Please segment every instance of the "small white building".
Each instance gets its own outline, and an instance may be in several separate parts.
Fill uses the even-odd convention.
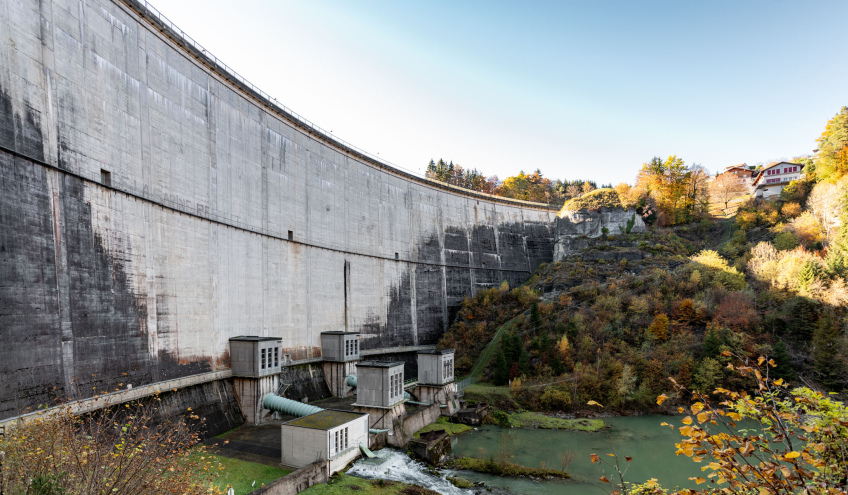
[[[780,162],[771,165],[763,169],[754,181],[752,185],[752,193],[755,197],[768,198],[779,195],[782,190],[790,181],[797,180],[804,177],[802,164],[786,162]]]
[[[360,341],[360,332],[327,331],[321,333],[322,357],[324,361],[341,362],[355,361],[360,359],[360,351],[359,347]]]
[[[281,461],[283,465],[300,468],[318,460],[327,460],[329,475],[341,470],[360,455],[359,444],[368,447],[369,435],[368,414],[356,412],[327,409],[282,424],[281,452]]]
[[[419,351],[417,356],[418,366],[418,383],[424,385],[444,385],[454,380],[454,361],[455,349],[441,349],[437,350]]]

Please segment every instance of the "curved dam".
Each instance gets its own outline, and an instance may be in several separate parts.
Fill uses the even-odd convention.
[[[482,288],[523,282],[540,263],[552,261],[555,209],[460,190],[408,175],[316,130],[237,76],[138,0],[23,0],[0,4],[0,246],[0,420],[61,399],[80,399],[105,391],[154,383],[229,368],[228,338],[240,335],[279,336],[294,362],[320,356],[320,332],[335,330],[362,331],[362,349],[406,349],[436,344],[463,298]]]

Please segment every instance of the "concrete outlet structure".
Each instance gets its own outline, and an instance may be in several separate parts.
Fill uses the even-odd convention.
[[[348,396],[352,389],[347,382],[347,376],[356,374],[356,363],[360,358],[360,345],[361,333],[354,332],[330,331],[332,332],[322,332],[321,337],[324,376],[329,389],[333,396],[342,397]]]
[[[404,400],[404,362],[374,361],[363,361],[357,364],[357,397],[355,405],[372,407],[389,408]]]
[[[417,355],[419,372],[418,383],[414,392],[419,401],[434,404],[439,404],[442,415],[451,416],[458,410],[459,404],[455,397],[456,387],[454,372],[454,349],[440,349],[442,350],[419,351]]]
[[[269,418],[272,413],[261,406],[265,394],[276,393],[279,389],[280,384],[279,377],[282,367],[281,357],[281,347],[282,339],[273,337],[245,336],[240,336],[229,339],[234,392],[246,422],[250,424],[258,424]]]
[[[320,460],[328,460],[328,476],[342,469],[350,462],[360,455],[360,444],[368,448],[369,436],[368,414],[328,409],[292,420],[282,425],[281,445],[282,455],[281,460],[284,465],[299,468]]]

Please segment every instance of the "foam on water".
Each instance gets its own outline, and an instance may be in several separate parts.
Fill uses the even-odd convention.
[[[384,462],[378,465],[367,464],[360,459],[346,473],[366,479],[380,479],[396,481],[418,485],[437,492],[443,495],[470,495],[476,492],[471,490],[458,488],[441,476],[429,473],[423,463],[414,460],[402,452],[392,449],[385,449],[379,453],[389,452],[388,459]]]

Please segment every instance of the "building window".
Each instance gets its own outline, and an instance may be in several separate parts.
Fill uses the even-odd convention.
[[[279,365],[279,349],[280,348],[276,347],[274,349],[274,367],[278,367]]]
[[[349,342],[347,341],[345,341],[345,356],[349,356]]]
[[[335,446],[334,452],[338,452],[339,450],[339,431],[336,431],[334,434]]]
[[[358,340],[355,340],[354,343],[354,354],[357,355],[358,353]]]
[[[111,186],[111,173],[105,169],[101,169],[101,183],[106,186]]]
[[[349,446],[348,433],[348,429],[347,426],[344,430],[344,447],[346,450]]]
[[[293,231],[289,230],[288,233],[288,241],[293,241]]]
[[[261,369],[265,369],[266,367],[266,349],[261,349]]]

